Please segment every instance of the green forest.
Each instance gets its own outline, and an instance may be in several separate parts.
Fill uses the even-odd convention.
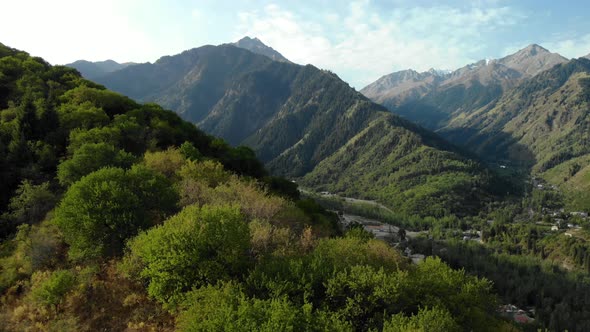
[[[338,217],[309,199],[301,199],[293,182],[269,176],[250,148],[231,147],[222,140],[206,135],[174,113],[153,104],[140,104],[82,78],[75,70],[57,66],[2,45],[0,49],[0,144],[1,178],[0,317],[4,331],[85,331],[108,330],[147,331],[218,331],[222,330],[297,331],[473,331],[515,330],[514,326],[496,315],[498,301],[490,281],[453,269],[437,258],[428,258],[423,264],[412,265],[400,252],[357,228],[342,233],[337,226]]]

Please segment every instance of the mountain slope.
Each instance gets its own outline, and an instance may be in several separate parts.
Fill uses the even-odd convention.
[[[92,62],[84,60],[79,60],[65,65],[65,66],[77,69],[82,75],[84,77],[88,79],[94,79],[103,75],[122,69],[126,67],[135,64],[133,63],[118,63],[112,60],[101,61],[97,62]]]
[[[581,58],[557,66],[534,77],[509,91],[490,108],[484,107],[463,118],[454,119],[449,125],[441,130],[442,134],[457,142],[464,142],[465,146],[482,155],[519,162],[531,167],[535,173],[546,174],[556,184],[568,184],[565,188],[584,188],[590,185],[589,177],[580,175],[589,172],[586,168],[590,154],[590,60]]]
[[[567,59],[556,53],[552,53],[540,46],[535,44],[532,44],[514,54],[505,57],[498,60],[499,63],[520,73],[525,77],[532,77],[558,64],[566,62]]]
[[[479,163],[464,157],[454,148],[434,134],[411,126],[404,120],[392,115],[377,118],[329,157],[324,160],[310,173],[304,177],[303,182],[322,191],[340,192],[353,197],[375,199],[386,203],[397,212],[409,215],[423,213],[419,211],[428,211],[429,215],[441,216],[450,213],[464,213],[468,211],[476,211],[482,202],[488,200],[486,191],[491,189],[492,175],[483,169]]]
[[[418,99],[434,89],[445,77],[433,70],[427,72],[419,73],[413,70],[409,69],[386,75],[362,89],[361,93],[370,98],[375,102],[391,108],[397,107],[405,101]]]
[[[223,96],[226,90],[240,75],[273,62],[269,58],[229,45],[220,46],[206,46],[186,51],[174,56],[164,56],[152,64],[148,63],[131,66],[96,79],[97,82],[103,84],[111,89],[129,96],[137,100],[155,102],[174,110],[187,120],[194,122],[202,121],[209,111]]]
[[[555,67],[527,81],[507,93],[499,99],[494,108],[482,108],[463,118],[454,119],[442,132],[453,140],[466,142],[466,146],[482,154],[491,154],[497,151],[505,153],[501,157],[510,158],[513,143],[517,142],[530,148],[535,157],[531,160],[540,172],[553,167],[559,156],[571,150],[573,155],[590,152],[584,148],[578,150],[579,144],[585,144],[586,139],[581,135],[585,135],[590,91],[588,91],[588,76],[590,72],[590,60],[578,59]],[[463,134],[466,127],[473,135]],[[497,133],[506,133],[501,138]]]
[[[136,65],[100,78],[98,82],[114,90],[144,101],[155,101],[178,112],[184,118],[196,123],[208,133],[220,136],[234,145],[244,144],[252,148],[273,174],[299,179],[303,185],[316,188],[333,185],[333,178],[359,177],[364,173],[375,174],[375,180],[395,172],[388,163],[400,157],[410,156],[405,168],[427,169],[426,164],[437,158],[442,160],[450,156],[466,166],[457,168],[457,179],[468,179],[469,187],[480,192],[479,198],[490,198],[491,177],[486,177],[483,167],[438,137],[392,115],[384,108],[373,103],[330,72],[317,69],[311,65],[303,66],[278,61],[229,45],[200,47],[174,56],[162,58],[153,64]],[[322,173],[322,162],[348,144],[357,144],[359,134],[371,127],[371,136],[387,138],[382,144],[390,148],[383,151],[384,158],[377,158],[364,168],[351,168],[344,174],[345,168],[336,171],[329,177],[306,176],[312,172]],[[392,181],[376,188],[371,182],[360,183],[354,188],[335,187],[335,191],[365,193],[367,198],[380,199],[392,206],[401,201],[405,192],[430,185],[440,188],[430,177],[417,177],[402,188]],[[465,181],[453,183],[446,187],[462,203],[461,211],[453,209],[456,204],[436,190],[424,194],[440,203],[431,206],[446,206],[445,210],[431,209],[398,208],[409,213],[430,214],[473,212],[473,194],[463,195]],[[360,154],[344,156],[352,164],[359,163]],[[430,175],[435,178],[445,172],[435,168]],[[434,159],[427,146],[436,151]],[[411,144],[398,144],[407,139]],[[374,126],[375,121],[380,122],[383,126]]]
[[[232,44],[234,46],[248,50],[254,53],[266,56],[275,61],[284,62],[291,62],[277,51],[270,47],[266,45],[257,38],[251,38],[247,36]]]
[[[394,112],[431,129],[436,130],[446,126],[451,119],[464,116],[472,111],[492,103],[505,91],[515,86],[524,79],[531,77],[557,64],[567,62],[566,58],[533,44],[513,54],[497,60],[483,60],[458,69],[451,73],[433,78],[433,72],[422,73],[416,78],[411,78],[412,82],[408,84],[408,79],[397,84],[388,86],[384,83],[390,75],[388,75],[360,91],[371,99],[384,105]],[[385,85],[385,89],[375,90],[374,86]]]

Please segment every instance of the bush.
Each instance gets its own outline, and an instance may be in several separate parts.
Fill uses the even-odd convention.
[[[381,326],[383,322],[383,315],[399,312],[407,308],[411,296],[407,272],[396,271],[392,273],[386,272],[383,268],[378,269],[368,266],[356,265],[337,273],[326,282],[326,304],[332,311],[337,312],[339,316],[352,323],[356,330],[368,330],[373,326]]]
[[[279,331],[352,331],[351,325],[339,320],[333,315],[320,311],[313,312],[311,305],[307,304],[300,306],[293,304],[286,298],[276,298],[263,300],[254,298],[247,298],[237,285],[232,282],[217,286],[208,286],[192,292],[186,302],[189,308],[179,316],[178,327],[180,331],[266,331],[270,332]]]
[[[132,155],[124,151],[117,149],[113,146],[106,143],[89,143],[81,146],[74,154],[71,159],[65,160],[58,166],[57,177],[62,185],[66,186],[70,185],[86,175],[101,168],[109,166],[115,167],[128,168],[133,164],[136,158]]]
[[[24,223],[33,224],[41,221],[50,210],[55,206],[57,199],[55,195],[51,190],[48,182],[39,185],[35,185],[25,179],[18,188],[15,195],[10,201],[9,208],[11,212],[9,213],[8,217],[12,222],[14,227]]]
[[[189,206],[159,226],[141,234],[129,242],[130,255],[138,257],[143,266],[140,275],[149,281],[148,293],[159,301],[175,306],[184,295],[194,287],[199,287],[222,280],[240,276],[245,273],[249,262],[248,252],[250,247],[250,238],[248,226],[238,208],[234,207]]]
[[[389,321],[385,322],[383,329],[384,332],[403,332],[407,331],[424,332],[457,332],[462,331],[460,327],[454,320],[451,314],[446,309],[437,307],[430,309],[422,308],[417,314],[410,317],[407,317],[402,314],[394,315]]]
[[[68,270],[58,270],[53,272],[45,279],[40,281],[34,282],[32,290],[32,297],[41,304],[47,306],[54,306],[59,304],[67,293],[75,286],[76,282],[75,274]],[[35,279],[40,275],[36,274],[32,277]]]
[[[187,159],[193,161],[200,160],[204,157],[203,156],[199,150],[191,143],[187,141],[182,144],[179,149],[180,153]]]
[[[78,150],[82,146],[86,144],[99,143],[105,143],[119,148],[122,138],[121,130],[119,128],[107,127],[99,127],[87,130],[81,129],[75,129],[70,132],[69,137],[69,144],[67,148],[69,154],[72,154]]]
[[[148,168],[159,172],[163,174],[168,178],[172,179],[181,168],[185,165],[186,159],[182,153],[177,149],[170,148],[166,151],[150,152],[145,152],[144,159],[145,163]]]
[[[62,232],[65,240],[70,246],[69,255],[72,260],[82,260],[117,255],[121,253],[126,239],[137,234],[141,230],[154,225],[175,209],[177,197],[168,180],[161,175],[142,167],[135,167],[128,171],[118,168],[104,168],[86,176],[71,186],[55,212],[55,222]]]
[[[226,171],[221,163],[211,160],[201,161],[203,162],[190,160],[180,169],[179,174],[183,179],[187,180],[187,179],[199,181],[207,183],[211,187],[215,187],[228,181],[232,176],[232,174]]]

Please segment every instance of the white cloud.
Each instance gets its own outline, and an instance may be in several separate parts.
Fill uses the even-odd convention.
[[[321,23],[301,17],[276,5],[269,5],[261,11],[244,12],[239,15],[240,24],[236,30],[235,38],[245,35],[255,36],[274,48],[291,60],[298,63],[309,63],[334,71],[359,89],[386,73],[407,68],[426,70],[431,67],[453,69],[475,60],[472,55],[477,53],[485,44],[481,33],[515,24],[524,17],[507,7],[481,8],[474,7],[466,9],[442,7],[396,9],[388,13],[376,14],[367,0],[352,2],[343,15],[323,14]]]
[[[590,54],[590,34],[588,34],[570,38],[556,41],[546,42],[542,43],[542,45],[551,51],[556,52],[568,58],[576,58],[584,56]]]

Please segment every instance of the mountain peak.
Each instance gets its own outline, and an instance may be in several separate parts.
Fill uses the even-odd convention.
[[[537,44],[531,44],[519,51],[515,54],[523,54],[527,55],[534,56],[538,54],[550,54],[551,52],[543,47]]]
[[[585,58],[590,59],[590,54],[587,55],[582,58]]]
[[[515,53],[498,60],[499,63],[522,73],[526,76],[534,76],[540,72],[548,69],[559,63],[564,63],[569,60],[556,53],[553,53],[539,45],[535,44],[531,44]]]
[[[263,46],[267,46],[261,40],[256,37],[252,38],[248,36],[246,36],[244,37],[235,43],[236,44],[253,43],[262,44]]]
[[[238,41],[231,44],[237,47],[245,49],[254,53],[266,56],[270,58],[275,61],[284,62],[291,62],[281,54],[272,48],[263,43],[261,40],[256,37],[252,38],[247,35]]]

